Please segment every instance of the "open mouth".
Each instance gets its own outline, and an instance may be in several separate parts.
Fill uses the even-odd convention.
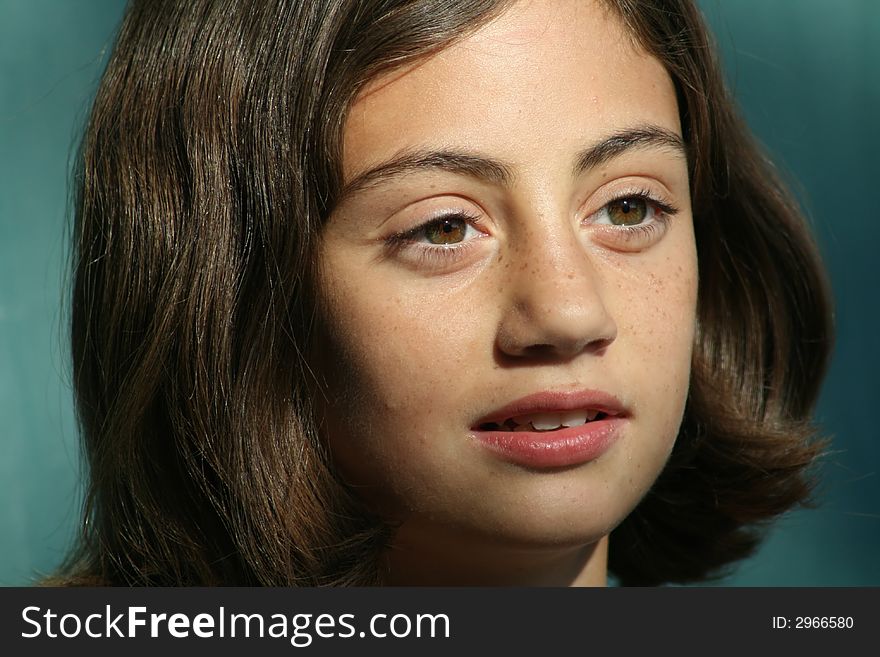
[[[579,426],[609,417],[607,413],[597,410],[584,409],[561,412],[543,412],[507,418],[501,422],[488,422],[481,424],[476,428],[480,431],[541,432],[554,431],[563,428]]]

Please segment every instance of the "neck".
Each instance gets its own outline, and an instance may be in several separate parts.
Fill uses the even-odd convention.
[[[460,536],[416,534],[401,527],[384,556],[386,584],[395,586],[607,586],[607,536],[592,544],[560,547],[511,546],[492,539]]]

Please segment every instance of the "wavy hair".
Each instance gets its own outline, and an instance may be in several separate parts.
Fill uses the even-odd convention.
[[[309,366],[315,315],[316,243],[341,189],[341,137],[347,109],[363,85],[377,75],[441,49],[484,24],[510,4],[492,0],[134,0],[127,11],[93,107],[77,166],[71,330],[75,399],[89,478],[80,541],[54,583],[140,585],[342,585],[382,583],[378,560],[391,532],[341,483],[318,433],[311,402],[315,382]],[[689,163],[699,264],[698,325],[686,414],[670,461],[646,497],[611,535],[609,567],[624,585],[703,580],[754,550],[768,521],[809,497],[809,468],[821,450],[809,420],[831,347],[830,304],[824,274],[804,219],[733,108],[698,10],[687,0],[605,0],[628,28],[635,42],[663,63],[676,86]]]

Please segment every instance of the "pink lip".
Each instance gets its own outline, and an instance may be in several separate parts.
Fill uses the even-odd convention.
[[[480,419],[474,426],[476,428],[483,424],[495,422],[502,422],[508,418],[542,412],[558,412],[585,409],[597,410],[612,416],[617,416],[625,414],[626,410],[622,403],[612,395],[601,391],[588,390],[578,391],[551,391],[535,393],[516,400]]]
[[[628,419],[625,407],[612,395],[599,391],[585,390],[569,392],[543,392],[527,396],[513,402],[479,420],[472,429],[474,438],[482,445],[505,460],[527,467],[538,468],[553,468],[577,465],[594,460],[602,454],[620,437],[621,431]],[[500,423],[508,418],[542,412],[560,412],[581,409],[599,410],[608,416],[579,426],[541,432],[493,430],[479,430],[480,426],[490,423]]]

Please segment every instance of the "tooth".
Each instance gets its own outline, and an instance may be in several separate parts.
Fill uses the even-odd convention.
[[[586,414],[587,421],[593,421],[599,413],[599,411],[595,410],[588,410],[587,409]]]
[[[573,411],[569,411],[561,414],[561,424],[568,427],[576,426],[580,426],[586,423],[589,412],[581,410],[577,410]]]
[[[560,413],[539,413],[533,415],[528,418],[535,430],[542,431],[558,429],[562,424]]]

